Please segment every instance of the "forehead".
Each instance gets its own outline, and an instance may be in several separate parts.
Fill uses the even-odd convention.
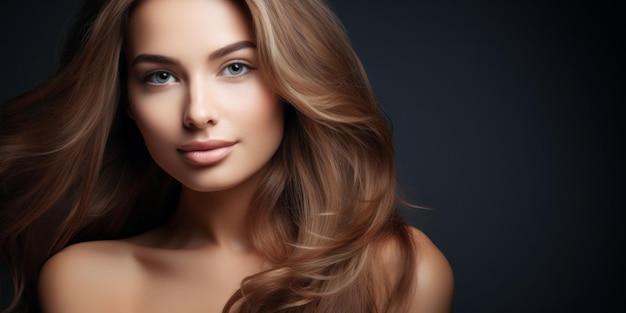
[[[135,54],[158,51],[164,53],[179,48],[190,49],[213,50],[238,41],[253,41],[249,21],[241,6],[233,1],[223,0],[144,0],[139,2],[131,14],[128,26],[127,43],[130,53]]]

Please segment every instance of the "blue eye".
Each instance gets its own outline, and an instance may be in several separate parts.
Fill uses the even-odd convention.
[[[226,66],[222,72],[223,75],[230,76],[240,76],[246,74],[253,68],[250,66],[240,62],[235,62],[237,63],[232,63]]]
[[[143,81],[151,85],[165,85],[170,83],[175,82],[175,78],[171,73],[163,71],[156,71],[158,72],[153,72],[147,75],[143,78]]]

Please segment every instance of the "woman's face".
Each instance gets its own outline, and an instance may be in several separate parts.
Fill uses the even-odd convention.
[[[127,40],[129,114],[136,122],[151,156],[158,165],[188,188],[198,191],[217,191],[235,187],[261,171],[276,151],[282,139],[284,122],[282,105],[266,84],[259,70],[255,42],[245,15],[231,0],[152,0],[140,2],[131,15]]]

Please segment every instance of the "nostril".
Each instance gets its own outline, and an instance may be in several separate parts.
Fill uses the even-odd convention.
[[[187,86],[183,120],[184,126],[189,129],[203,129],[211,125],[215,125],[218,120],[217,101],[215,97],[210,97],[211,93],[208,89],[206,80],[200,75],[194,76],[193,74]]]
[[[183,121],[184,128],[193,129],[203,129],[209,126],[217,124],[217,117],[213,114],[208,114],[204,113],[202,114],[185,114]]]

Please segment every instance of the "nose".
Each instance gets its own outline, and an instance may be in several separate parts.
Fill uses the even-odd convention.
[[[203,129],[211,125],[216,124],[219,118],[215,102],[215,99],[211,98],[206,82],[202,79],[195,79],[190,81],[187,90],[185,111],[183,117],[183,123],[186,128],[191,129]]]

